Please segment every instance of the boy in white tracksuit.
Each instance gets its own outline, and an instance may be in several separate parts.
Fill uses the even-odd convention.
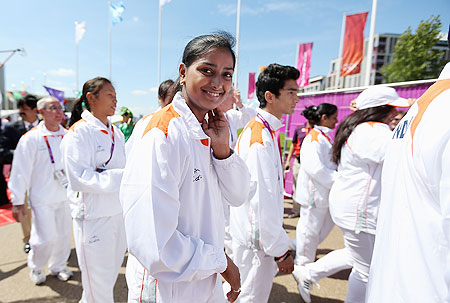
[[[381,180],[382,186],[380,206],[378,216],[376,238],[369,278],[366,301],[371,303],[380,302],[450,302],[450,262],[450,225],[449,220],[450,200],[450,129],[447,116],[450,111],[450,63],[447,63],[437,81],[415,103],[393,131],[386,153]]]
[[[256,191],[246,203],[239,207],[230,209],[230,215],[233,255],[233,259],[240,270],[242,283],[242,292],[237,302],[267,302],[269,297],[277,267],[281,273],[290,273],[293,269],[293,260],[289,252],[289,238],[283,227],[284,198],[283,193],[283,170],[277,140],[274,132],[282,126],[280,119],[283,114],[292,114],[298,99],[296,95],[298,86],[295,80],[300,76],[295,68],[271,63],[260,75],[256,85],[261,108],[257,110],[257,116],[250,121],[240,135],[237,147],[238,153],[246,163],[251,175],[251,181],[256,182]]]
[[[70,254],[71,232],[71,221],[65,186],[67,181],[64,176],[62,161],[60,151],[60,143],[67,131],[60,125],[63,115],[62,108],[58,100],[52,97],[47,97],[38,101],[38,109],[43,115],[44,121],[22,136],[15,151],[9,185],[12,195],[13,213],[23,210],[24,199],[27,194],[32,211],[32,223],[30,243],[31,250],[28,256],[28,265],[31,270],[30,277],[35,284],[42,284],[45,280],[44,272],[47,262],[51,275],[56,275],[61,280],[67,280],[72,274],[66,267],[66,263]]]
[[[107,126],[86,110],[82,114],[82,119],[73,125],[64,139],[62,145],[62,151],[64,155],[64,165],[67,172],[69,183],[68,192],[73,220],[74,237],[79,265],[82,273],[83,293],[81,302],[113,302],[113,288],[123,261],[126,248],[126,241],[121,206],[119,200],[119,190],[125,163],[125,156],[124,137],[121,131],[111,123]]]
[[[181,94],[177,92],[171,104],[153,114],[142,135],[135,138],[127,163],[121,187],[121,201],[123,205],[129,251],[135,258],[127,263],[127,282],[129,286],[129,302],[224,302],[220,274],[227,268],[227,260],[223,249],[224,231],[224,222],[221,195],[236,206],[240,205],[248,195],[249,181],[248,170],[243,161],[235,154],[223,160],[218,160],[212,155],[210,145],[211,139],[206,135]],[[142,269],[143,275],[137,275]]]

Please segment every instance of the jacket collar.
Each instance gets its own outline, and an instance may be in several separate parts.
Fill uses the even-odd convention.
[[[106,126],[98,119],[89,112],[90,111],[84,110],[81,116],[86,122],[100,128],[108,131],[110,129],[111,125],[111,124],[108,120],[108,126]]]
[[[46,128],[45,123],[44,121],[40,121],[38,125],[37,124],[37,128],[42,136],[49,136],[60,135],[64,135],[64,129],[60,124],[59,126],[59,130],[55,132],[52,132]]]
[[[187,105],[185,100],[180,92],[177,92],[173,99],[172,103],[175,109],[180,115],[186,123],[188,128],[188,132],[191,138],[198,139],[205,139],[209,138],[204,132],[202,128],[200,123]]]
[[[314,129],[316,129],[323,132],[323,133],[327,134],[331,132],[333,130],[325,126],[322,126],[316,125],[315,124]]]
[[[276,117],[270,113],[259,108],[256,109],[257,113],[261,115],[269,124],[273,131],[275,131],[282,127],[283,125],[281,121]],[[258,120],[262,120],[260,119],[258,118]]]

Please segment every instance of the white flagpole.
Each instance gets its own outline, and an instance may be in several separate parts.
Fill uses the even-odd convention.
[[[239,56],[239,52],[240,32],[240,16],[241,4],[241,0],[238,0],[237,7],[237,17],[236,36],[236,61],[234,73],[235,83],[235,87],[238,88],[238,68]]]
[[[161,42],[162,24],[162,6],[160,0],[159,3],[159,22],[158,41],[158,86],[161,82]]]
[[[343,43],[344,43],[346,16],[347,16],[345,12],[343,15],[343,19],[341,29],[341,33],[338,59],[337,70],[336,87],[334,88],[339,89],[339,83],[341,79],[340,75],[341,71],[342,64],[343,48]]]
[[[112,22],[112,18],[110,9],[111,5],[111,1],[108,1],[108,12],[109,20],[108,24],[109,38],[109,80],[112,80],[112,30],[111,26]]]
[[[370,83],[371,73],[372,67],[373,45],[374,35],[376,20],[377,0],[373,0],[372,3],[371,21],[369,39],[368,43],[368,47],[366,61],[365,81],[364,85],[369,87]]]
[[[78,41],[76,44],[76,90],[77,94],[79,90],[79,60],[78,45]]]

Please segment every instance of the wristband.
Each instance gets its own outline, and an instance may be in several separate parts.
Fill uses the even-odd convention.
[[[275,262],[279,263],[284,261],[285,260],[290,256],[291,256],[291,252],[288,250],[285,254],[279,257],[274,257]]]

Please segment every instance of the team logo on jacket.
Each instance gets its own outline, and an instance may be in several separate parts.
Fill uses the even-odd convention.
[[[200,173],[200,169],[196,168],[194,168],[193,181],[194,182],[198,181],[202,179],[202,175]]]
[[[403,139],[412,122],[414,119],[414,117],[410,118],[412,119],[408,119],[400,122],[397,126],[393,131],[393,135],[392,139]]]

